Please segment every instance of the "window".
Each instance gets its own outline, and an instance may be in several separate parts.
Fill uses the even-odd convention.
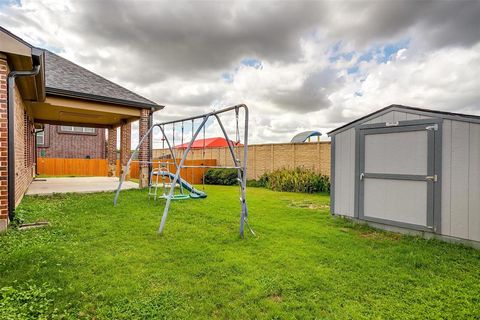
[[[37,132],[36,137],[37,135],[37,146],[43,146],[45,142],[45,133],[42,129],[42,131]]]
[[[70,126],[62,126],[60,127],[61,131],[66,132],[85,133],[95,133],[95,128],[82,127]]]

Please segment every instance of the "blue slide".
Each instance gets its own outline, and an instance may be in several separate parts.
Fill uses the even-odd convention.
[[[202,191],[195,189],[193,185],[184,180],[180,177],[178,179],[178,183],[181,184],[182,188],[183,188],[190,192],[190,197],[193,198],[206,198],[207,194]],[[169,177],[171,181],[173,181],[176,175],[172,173],[167,171],[160,171],[155,174],[157,174],[163,176],[167,176]]]

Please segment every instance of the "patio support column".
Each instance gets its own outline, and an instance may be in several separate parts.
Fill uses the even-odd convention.
[[[117,152],[117,128],[109,128],[108,131],[107,149],[108,171],[108,176],[113,178],[116,174]]]
[[[123,123],[120,128],[120,157],[121,173],[125,172],[127,164],[128,161],[131,155],[131,123]],[[126,180],[129,180],[131,174],[127,173],[126,178]]]
[[[8,224],[8,145],[7,141],[8,137],[7,124],[8,123],[7,118],[7,80],[8,74],[6,56],[0,53],[0,233],[5,232]]]
[[[138,158],[140,162],[139,167],[139,188],[144,188],[148,186],[149,180],[149,164],[144,162],[150,161],[149,157],[150,153],[149,151],[150,147],[150,137],[148,137],[139,148]],[[147,132],[149,128],[149,122],[150,110],[146,109],[142,109],[139,121],[139,142]]]

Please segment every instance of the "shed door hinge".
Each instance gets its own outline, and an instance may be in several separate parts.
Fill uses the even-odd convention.
[[[432,176],[427,176],[426,175],[425,180],[430,181],[437,182],[438,177],[437,176],[436,174]]]
[[[435,124],[433,125],[428,126],[424,129],[431,131],[437,131],[438,129],[438,124]]]

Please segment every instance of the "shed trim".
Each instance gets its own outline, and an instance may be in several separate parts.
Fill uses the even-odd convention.
[[[429,117],[446,119],[465,122],[478,123],[480,124],[480,116],[442,111],[413,107],[401,105],[394,104],[381,109],[380,109],[348,123],[333,130],[327,133],[328,136],[332,136],[336,134],[340,133],[370,120],[392,111],[407,112],[420,115]]]
[[[355,168],[354,217],[361,220],[369,221],[417,230],[434,232],[439,234],[441,230],[441,204],[442,182],[442,151],[443,119],[435,118],[430,119],[424,119],[400,121],[398,127],[387,127],[384,123],[360,125],[356,127],[356,147]],[[433,172],[428,172],[428,175],[437,174],[437,180],[432,183],[433,193],[428,196],[433,197],[432,206],[427,214],[427,227],[397,221],[365,216],[363,212],[363,188],[360,187],[360,171],[361,163],[364,158],[364,150],[361,146],[363,140],[364,130],[375,131],[376,128],[381,129],[389,128],[388,132],[400,132],[409,131],[418,126],[428,124],[438,124],[438,130],[432,134],[433,141],[429,146],[434,149],[429,152],[429,157],[433,155],[433,159],[427,159],[433,162]],[[369,174],[368,178],[383,178],[413,180],[420,180],[420,175],[388,174]]]
[[[332,215],[335,214],[335,155],[336,151],[335,144],[335,136],[332,136],[331,141],[331,146],[330,150],[331,154],[331,158],[330,165],[331,163],[330,182],[330,212]]]

